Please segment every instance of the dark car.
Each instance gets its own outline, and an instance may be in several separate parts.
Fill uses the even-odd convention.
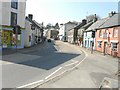
[[[51,42],[51,39],[47,39],[48,42]]]

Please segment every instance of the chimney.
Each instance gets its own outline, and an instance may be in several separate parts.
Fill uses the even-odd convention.
[[[109,12],[109,17],[111,17],[115,14],[116,14],[115,10],[113,13],[113,10],[110,14]]]
[[[88,22],[87,21],[86,19],[83,19],[82,22],[84,25]]]
[[[33,15],[32,14],[28,14],[28,17],[31,21],[33,19]]]
[[[93,22],[96,22],[98,19],[96,14],[94,14],[94,17]]]

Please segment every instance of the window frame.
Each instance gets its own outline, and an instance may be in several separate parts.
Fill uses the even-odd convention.
[[[18,0],[11,0],[11,8],[18,9]]]
[[[102,41],[98,41],[98,48],[102,48]]]
[[[118,43],[117,42],[115,43],[116,42],[112,43],[112,50],[113,51],[118,51]],[[113,45],[113,44],[117,44],[116,45],[116,48],[114,47],[115,45]]]
[[[99,32],[99,37],[101,37],[102,39],[103,34],[101,29]]]
[[[118,28],[116,26],[113,30],[113,37],[118,37]],[[117,29],[117,33],[115,32]]]
[[[16,26],[17,24],[17,13],[11,12],[11,19],[10,24],[11,22],[11,26]],[[15,17],[12,16],[12,15],[16,15],[16,20],[14,22]]]

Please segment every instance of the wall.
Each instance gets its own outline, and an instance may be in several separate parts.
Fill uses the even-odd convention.
[[[94,45],[93,49],[95,50],[96,49],[95,38],[94,39],[90,36],[92,36],[92,32],[84,32],[84,38],[83,43],[84,45],[83,46],[87,48],[91,49],[92,45],[93,40],[94,41]]]
[[[61,25],[59,30],[59,34],[57,35],[59,35],[59,39],[62,40],[65,34],[65,25]]]
[[[17,18],[17,24],[23,28],[25,28],[25,7],[26,7],[26,2],[20,2],[18,3],[18,9],[13,9],[13,8],[11,8],[11,2],[10,1],[9,2],[2,2],[2,7],[0,11],[1,11],[2,14],[2,17],[0,17],[0,20],[2,20],[2,23],[0,23],[1,25],[7,25],[10,26],[10,22],[11,22],[11,12],[14,12],[17,13],[19,15],[17,16],[18,18]],[[18,0],[19,2],[20,0]],[[24,1],[24,0],[23,1]],[[1,19],[2,18],[2,19]]]
[[[66,41],[68,41],[68,30],[72,29],[75,25],[76,27],[76,24],[68,23],[66,24],[65,25],[66,38]]]
[[[119,26],[118,35],[118,43],[119,41],[118,46],[118,57],[120,57],[120,28]]]
[[[74,41],[74,28],[69,30],[68,31],[68,42],[70,43],[74,43],[73,39]]]
[[[30,26],[31,23],[27,20],[25,20],[25,38],[24,39],[25,47],[27,47],[31,46],[31,42],[29,42],[29,36],[31,36],[31,40],[32,40],[31,29],[31,24]]]
[[[97,30],[97,37],[96,37],[96,50],[99,51],[103,53],[105,52],[105,41],[107,43],[107,45],[106,45],[106,52],[107,54],[112,55],[112,44],[113,42],[118,43],[118,37],[115,37],[113,36],[113,30],[114,30],[114,27],[113,28],[108,28],[108,32],[110,32],[110,35],[109,36],[110,36],[110,42],[108,41],[108,35],[106,36],[106,38],[103,38],[103,34],[102,37],[99,37],[99,32],[100,32],[100,30],[102,31],[102,33],[104,33],[106,29],[100,29],[100,30]],[[98,41],[101,41],[102,42],[101,48],[98,47]],[[118,54],[120,49],[119,49],[120,45],[118,44]],[[120,35],[120,32],[119,32],[118,36]],[[120,31],[120,30],[119,30]],[[109,44],[109,45],[108,44]]]

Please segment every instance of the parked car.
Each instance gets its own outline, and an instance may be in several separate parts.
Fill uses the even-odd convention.
[[[51,39],[47,39],[48,42],[51,42]]]

